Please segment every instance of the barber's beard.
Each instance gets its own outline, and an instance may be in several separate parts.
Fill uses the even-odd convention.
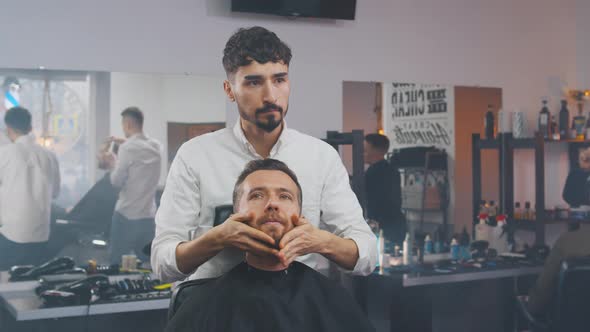
[[[257,109],[256,110],[254,116],[250,116],[245,112],[238,106],[238,108],[241,118],[253,124],[258,128],[263,130],[268,133],[274,131],[277,127],[281,125],[288,109],[283,110],[283,108],[275,104],[267,104],[262,107]],[[266,114],[264,114],[268,112],[273,109],[278,110],[278,117],[276,117],[274,112]]]

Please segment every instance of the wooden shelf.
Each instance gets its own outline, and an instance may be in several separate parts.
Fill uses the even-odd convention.
[[[528,219],[519,219],[511,221],[511,223],[516,229],[528,231],[535,231],[537,226],[537,221]],[[566,223],[566,224],[573,223],[590,224],[590,219],[582,219],[584,220],[571,218],[565,219],[558,219],[550,218],[543,220],[542,224],[547,225],[551,224],[555,224]]]

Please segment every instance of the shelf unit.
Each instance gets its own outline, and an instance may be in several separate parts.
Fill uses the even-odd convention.
[[[568,152],[570,163],[570,168],[578,168],[577,154],[578,148],[590,146],[590,141],[574,140],[545,140],[542,135],[537,134],[534,138],[514,138],[511,133],[499,133],[495,139],[482,139],[479,134],[472,134],[473,206],[473,223],[476,219],[481,199],[481,180],[482,176],[481,165],[481,156],[482,150],[499,150],[498,162],[499,172],[499,208],[508,218],[508,223],[518,229],[530,230],[535,232],[535,242],[541,244],[545,242],[545,224],[568,222],[586,222],[581,220],[548,218],[545,214],[545,145],[550,144],[568,144]],[[532,220],[513,220],[514,198],[514,150],[525,149],[534,150],[535,172],[535,194],[536,218]]]

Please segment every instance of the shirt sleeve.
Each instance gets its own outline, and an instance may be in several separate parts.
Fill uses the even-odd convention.
[[[110,175],[110,179],[113,186],[118,188],[122,188],[126,182],[129,174],[129,169],[132,162],[132,158],[131,153],[125,143],[120,148],[117,155],[117,160],[115,166]]]
[[[368,219],[377,220],[377,208],[378,200],[377,198],[379,194],[376,192],[379,187],[379,182],[380,180],[373,168],[369,167],[369,168],[365,174],[365,182],[366,194],[367,210],[366,214]]]
[[[151,264],[154,271],[159,278],[165,281],[174,281],[185,279],[188,275],[178,270],[176,259],[176,247],[182,242],[188,240],[188,231],[197,227],[197,218],[201,208],[199,183],[195,172],[187,163],[185,157],[185,150],[181,147],[172,163],[155,220],[156,226],[155,237],[152,243],[151,258]]]
[[[364,219],[362,209],[356,196],[350,186],[348,179],[348,174],[339,156],[335,150],[330,148],[326,152],[329,157],[327,170],[321,197],[321,220],[325,225],[327,230],[340,237],[351,239],[356,243],[358,250],[359,257],[353,271],[344,270],[342,271],[358,275],[369,275],[375,268],[377,260],[377,244],[376,237]]]

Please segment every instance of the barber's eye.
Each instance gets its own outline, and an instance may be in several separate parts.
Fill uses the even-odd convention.
[[[290,195],[286,194],[284,194],[280,195],[280,197],[281,199],[292,200],[292,197]]]
[[[255,80],[251,80],[253,81],[247,81],[246,85],[247,84],[249,86],[256,86],[260,84],[260,82]]]

